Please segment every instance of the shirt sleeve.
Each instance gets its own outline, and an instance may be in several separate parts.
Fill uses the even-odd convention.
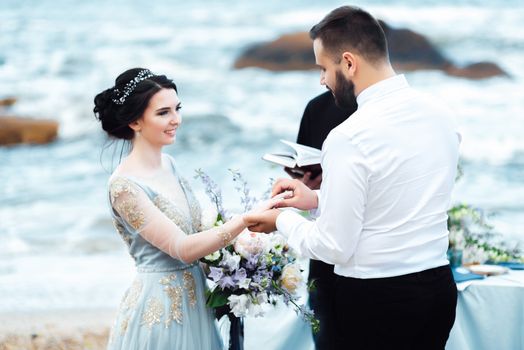
[[[317,196],[318,205],[317,208],[316,208],[309,210],[309,213],[311,217],[315,219],[319,217],[321,212],[320,203],[321,199],[321,194],[320,190],[314,190]]]
[[[368,180],[370,169],[362,152],[354,145],[350,141],[348,137],[339,132],[333,131],[326,141],[322,156],[323,180],[320,191],[319,202],[320,216],[314,221],[309,221],[298,214],[290,211],[284,211],[278,216],[276,224],[279,231],[288,237],[288,244],[302,256],[324,261],[331,264],[346,264],[353,255],[362,231],[367,196]]]

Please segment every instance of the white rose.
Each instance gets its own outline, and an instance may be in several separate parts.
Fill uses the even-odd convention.
[[[251,305],[251,301],[248,295],[242,294],[244,295],[230,295],[228,298],[230,308],[233,313],[236,317],[242,317],[246,316]]]
[[[218,214],[217,210],[214,206],[210,206],[202,210],[201,215],[201,222],[202,230],[205,230],[210,229],[215,226],[216,221]]]
[[[266,245],[264,237],[265,234],[261,233],[251,232],[246,229],[236,238],[234,245],[235,251],[247,260],[251,256],[256,255],[264,251]]]
[[[206,256],[205,257],[206,260],[211,261],[215,261],[220,258],[220,251],[218,250]]]
[[[267,305],[268,301],[267,293],[263,292],[255,295],[251,300],[248,310],[249,315],[256,317],[260,317],[264,315],[266,311],[265,306]]]
[[[268,247],[268,252],[271,250],[279,254],[281,254],[284,247],[287,243],[285,237],[280,234],[276,233],[272,234],[269,240]]]
[[[239,267],[240,262],[241,258],[240,256],[236,254],[232,254],[228,251],[225,249],[223,249],[223,257],[221,262],[220,265],[223,266],[227,267],[230,271],[234,271],[238,269]]]
[[[302,277],[300,269],[297,264],[289,264],[284,267],[282,272],[281,279],[282,286],[291,293],[294,293],[299,285],[302,281]]]

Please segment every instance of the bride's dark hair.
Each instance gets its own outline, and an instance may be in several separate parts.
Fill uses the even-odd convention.
[[[134,138],[134,132],[128,125],[137,120],[142,116],[152,96],[162,89],[173,89],[178,92],[175,83],[164,75],[153,75],[147,69],[141,68],[133,68],[124,72],[117,77],[115,82],[115,86],[105,90],[95,96],[94,101],[95,106],[93,111],[97,119],[101,122],[103,130],[105,130],[109,136],[119,139],[130,140]],[[139,75],[144,72],[152,75],[144,79],[140,79],[126,96],[124,92],[129,91],[129,84],[133,82]],[[124,93],[123,101],[120,99]]]

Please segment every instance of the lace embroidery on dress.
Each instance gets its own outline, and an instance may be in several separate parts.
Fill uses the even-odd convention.
[[[184,232],[188,233],[189,229],[187,221],[181,213],[177,209],[173,203],[168,199],[159,193],[153,200],[154,205],[161,211],[172,221]]]
[[[125,296],[122,302],[121,308],[123,311],[126,310],[133,309],[136,305],[139,299],[141,291],[142,291],[143,284],[141,280],[137,279],[133,282],[133,284],[132,285]]]
[[[147,302],[146,308],[142,316],[142,325],[146,325],[150,329],[156,324],[161,323],[161,318],[163,314],[163,306],[161,301],[157,298],[149,298]]]
[[[181,308],[182,304],[182,297],[183,291],[182,287],[178,286],[174,286],[168,285],[170,286],[165,286],[164,290],[167,294],[171,301],[171,303],[168,316],[164,323],[165,323],[165,328],[169,328],[170,325],[173,320],[182,325],[182,319],[183,317]]]
[[[110,186],[111,203],[114,204],[120,195],[127,194],[129,199],[119,200],[115,206],[115,208],[134,229],[138,229],[143,226],[145,219],[144,213],[138,209],[137,200],[137,190],[134,184],[130,180],[120,177],[112,182]]]
[[[160,284],[165,285],[169,285],[171,282],[176,280],[176,274],[174,273],[160,279],[159,282]]]
[[[171,325],[172,321],[176,321],[177,323],[182,324],[183,320],[182,305],[184,292],[187,292],[189,304],[193,307],[196,305],[196,284],[193,276],[190,271],[185,271],[183,277],[183,287],[181,286],[172,284],[177,280],[177,275],[174,273],[160,278],[159,283],[165,286],[164,289],[171,302],[169,310],[169,314],[164,322],[166,329]]]
[[[113,217],[113,224],[117,231],[128,247],[131,245],[132,239],[130,235],[126,232],[124,227],[115,219]]]
[[[168,328],[173,320],[174,320],[180,324],[182,323],[182,313],[181,309],[182,303],[182,295],[183,291],[180,286],[172,286],[170,283],[176,281],[176,273],[160,278],[159,283],[165,286],[164,289],[171,301],[171,303],[168,316],[164,323],[166,328]]]
[[[120,326],[121,336],[125,336],[124,335],[128,327],[129,322],[130,318],[130,316],[126,316],[122,321]]]
[[[120,313],[127,313],[127,311],[135,308],[138,302],[143,286],[143,282],[139,279],[135,279],[130,287],[127,291],[122,300],[120,306]],[[130,315],[122,315],[123,318],[120,324],[120,332],[122,337],[127,329],[128,323],[130,319]],[[111,335],[109,343],[111,343],[117,330],[117,324],[118,316],[111,330]]]
[[[200,206],[198,202],[195,198],[191,188],[188,182],[184,178],[180,178],[180,182],[186,194],[187,199],[191,217],[192,221],[193,231],[196,232],[201,231],[201,210]]]
[[[193,308],[196,304],[196,292],[195,287],[196,289],[194,278],[191,272],[185,270],[183,280],[184,278],[184,287],[188,294],[189,302],[189,303]]]

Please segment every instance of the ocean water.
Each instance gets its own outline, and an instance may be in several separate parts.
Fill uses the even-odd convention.
[[[202,168],[222,186],[227,207],[234,209],[240,207],[228,168],[240,170],[256,193],[264,192],[270,179],[285,175],[259,158],[263,153],[279,149],[278,138],[294,139],[303,109],[308,100],[325,90],[319,84],[319,72],[270,72],[258,69],[233,70],[233,62],[247,45],[273,39],[284,33],[307,30],[328,12],[343,3],[335,1],[267,1],[256,3],[240,1],[203,1],[181,2],[162,0],[144,6],[140,1],[100,1],[3,0],[0,4],[0,97],[15,96],[20,100],[13,107],[0,113],[55,119],[61,123],[58,141],[48,145],[0,148],[0,312],[99,307],[115,307],[133,275],[133,266],[123,244],[111,225],[107,204],[106,181],[120,154],[120,144],[109,145],[92,113],[94,94],[112,85],[114,78],[125,69],[138,66],[165,73],[177,82],[183,106],[183,125],[179,130],[176,143],[165,150],[173,156],[203,202],[207,203],[199,182],[193,179],[195,169]],[[463,135],[461,154],[465,176],[456,184],[454,202],[466,202],[495,214],[490,221],[511,242],[524,238],[524,39],[524,3],[520,1],[383,1],[362,1],[357,4],[394,26],[411,28],[425,35],[458,65],[487,60],[497,63],[512,76],[476,81],[451,77],[437,71],[421,71],[405,74],[412,86],[436,96],[452,108]]]

